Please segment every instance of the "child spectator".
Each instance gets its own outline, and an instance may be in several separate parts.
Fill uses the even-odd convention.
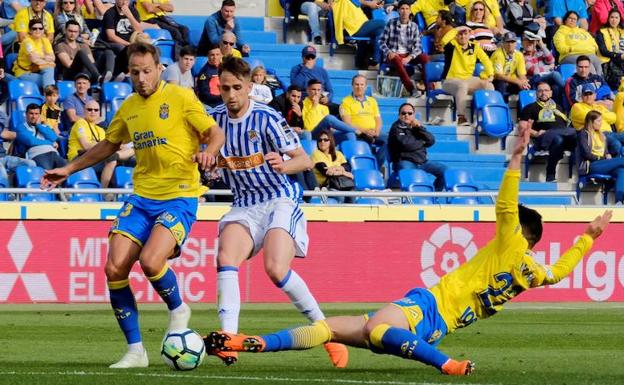
[[[251,91],[249,95],[251,99],[264,104],[267,104],[271,102],[273,98],[270,88],[266,84],[266,72],[265,68],[261,66],[258,66],[253,69],[251,74],[253,86]]]
[[[57,135],[61,135],[59,127],[61,116],[62,109],[57,103],[59,96],[59,92],[57,86],[53,85],[47,85],[44,90],[45,102],[42,106],[41,112],[41,116],[42,124],[46,125],[54,130]]]

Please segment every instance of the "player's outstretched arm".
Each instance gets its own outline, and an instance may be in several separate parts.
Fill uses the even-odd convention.
[[[508,170],[520,170],[521,165],[522,161],[522,156],[529,142],[530,138],[530,133],[533,121],[529,119],[529,121],[518,126],[519,131],[514,148],[512,152],[511,158],[508,165]]]
[[[555,264],[547,268],[547,275],[542,284],[554,284],[569,275],[587,252],[591,249],[594,240],[598,238],[604,231],[608,225],[612,217],[612,211],[608,210],[588,224],[583,236],[579,237],[575,244],[560,257]]]
[[[218,125],[214,125],[202,136],[201,143],[208,145],[204,151],[199,152],[193,156],[193,161],[197,162],[203,170],[211,170],[216,164],[216,158],[226,139],[222,130]]]
[[[73,173],[96,164],[106,159],[120,149],[120,143],[112,143],[105,139],[98,143],[81,156],[76,158],[72,162],[61,168],[46,170],[40,182],[40,185],[42,189],[50,190],[62,183],[67,177]]]
[[[276,172],[283,174],[294,174],[311,169],[314,165],[304,149],[300,147],[285,153],[291,158],[288,161],[284,161],[281,154],[274,152],[269,153],[265,155],[265,159]]]

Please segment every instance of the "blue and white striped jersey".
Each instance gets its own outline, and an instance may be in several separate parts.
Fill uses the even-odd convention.
[[[221,169],[224,180],[234,194],[233,206],[246,207],[280,197],[287,197],[297,201],[302,195],[302,189],[296,182],[292,182],[287,175],[276,173],[264,158],[264,155],[271,152],[285,153],[301,146],[298,136],[288,125],[284,118],[271,107],[250,100],[250,104],[248,110],[243,117],[236,119],[230,118],[225,104],[219,105],[211,113],[216,122],[225,131],[225,143],[221,150],[218,165]]]

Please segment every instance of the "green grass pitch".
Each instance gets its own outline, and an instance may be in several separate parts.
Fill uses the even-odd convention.
[[[446,338],[439,347],[456,359],[472,359],[477,365],[473,376],[460,378],[444,376],[434,369],[417,362],[372,353],[366,350],[351,349],[349,368],[341,370],[333,369],[321,347],[306,351],[259,354],[241,354],[238,363],[227,368],[214,357],[208,357],[199,369],[188,372],[175,372],[166,367],[159,357],[159,346],[167,320],[164,305],[141,305],[141,326],[151,365],[144,369],[113,371],[106,367],[124,354],[125,344],[110,309],[104,305],[0,305],[0,384],[233,384],[344,384],[393,385],[416,384],[606,384],[624,384],[624,304],[595,303],[591,304],[511,304],[501,313],[490,319],[481,321]],[[290,305],[244,304],[241,316],[241,330],[250,333],[263,333],[301,324],[305,321]],[[201,333],[218,328],[215,306],[193,305],[192,327]],[[357,314],[376,309],[376,304],[324,304],[327,315]]]

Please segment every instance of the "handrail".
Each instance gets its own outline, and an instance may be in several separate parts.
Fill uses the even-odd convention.
[[[499,191],[456,192],[431,192],[377,191],[304,191],[303,195],[307,197],[366,197],[389,198],[406,198],[429,197],[435,198],[450,197],[471,197],[475,198],[482,197],[490,197],[494,203]],[[59,194],[62,200],[66,200],[65,194],[129,194],[133,193],[133,189],[119,188],[56,188],[49,191],[36,188],[0,188],[0,194],[4,193],[9,194],[31,194],[48,193]],[[518,195],[526,197],[563,197],[572,198],[573,205],[578,205],[578,200],[574,191],[520,191]],[[208,195],[221,196],[232,196],[231,190],[221,189],[219,190],[209,190]]]

